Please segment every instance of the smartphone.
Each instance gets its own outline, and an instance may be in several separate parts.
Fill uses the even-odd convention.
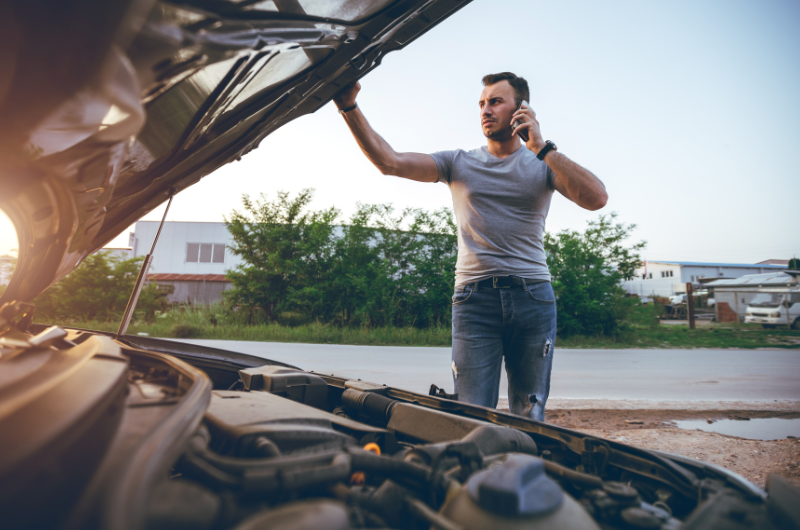
[[[528,139],[528,130],[521,130],[518,134],[523,141],[527,143]],[[522,121],[518,120],[513,123],[513,127],[516,129],[518,126],[522,124]],[[520,104],[517,110],[521,109],[522,105],[529,106],[527,102],[523,100]]]

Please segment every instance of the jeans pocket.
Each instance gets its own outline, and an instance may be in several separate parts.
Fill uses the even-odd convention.
[[[550,282],[540,282],[528,286],[528,292],[532,299],[538,302],[548,304],[555,304],[556,300]]]
[[[474,289],[472,285],[468,285],[460,291],[458,291],[453,295],[452,300],[452,305],[458,305],[462,304],[468,300],[472,295]]]

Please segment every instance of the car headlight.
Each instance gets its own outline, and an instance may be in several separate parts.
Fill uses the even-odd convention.
[[[770,318],[778,318],[780,317],[780,313],[778,312],[774,312],[769,314]]]

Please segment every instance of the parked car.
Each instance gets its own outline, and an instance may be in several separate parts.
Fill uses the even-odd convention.
[[[705,305],[708,307],[714,307],[715,303],[715,299],[708,297],[710,293],[706,290],[693,291],[693,298],[700,298],[705,297]],[[686,293],[679,294],[673,295],[669,297],[670,304],[674,305],[678,305],[686,303],[687,297]]]
[[[761,324],[766,328],[774,328],[778,326],[786,326],[792,329],[800,329],[800,292],[794,293],[763,292],[755,295],[746,308],[745,323]]]
[[[344,88],[377,67],[388,52],[399,50],[464,6],[467,0],[363,0],[207,1],[19,0],[0,5],[0,205],[17,227],[20,249],[16,271],[0,301],[0,523],[1,528],[128,529],[269,529],[422,528],[457,529],[788,528],[797,526],[798,492],[780,477],[770,476],[767,492],[729,471],[697,460],[639,448],[466,403],[434,387],[428,395],[311,371],[259,358],[167,340],[36,324],[32,300],[144,215],[221,166],[251,152],[270,133],[299,116],[319,110]],[[488,27],[499,39],[513,19],[501,4],[484,2]],[[444,50],[430,62],[447,62],[449,50]]]
[[[678,295],[673,295],[669,297],[670,304],[673,305],[678,305],[682,304],[686,302],[687,295],[685,294],[676,294]]]

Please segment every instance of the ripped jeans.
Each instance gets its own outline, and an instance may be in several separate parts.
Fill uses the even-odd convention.
[[[550,380],[556,335],[556,308],[554,294],[550,282],[538,282],[507,288],[478,287],[475,283],[456,290],[453,297],[452,318],[453,327],[452,366],[455,390],[460,401],[492,408],[498,405],[501,362],[504,357],[509,384],[508,393],[510,412],[544,422],[546,403],[550,388]]]

